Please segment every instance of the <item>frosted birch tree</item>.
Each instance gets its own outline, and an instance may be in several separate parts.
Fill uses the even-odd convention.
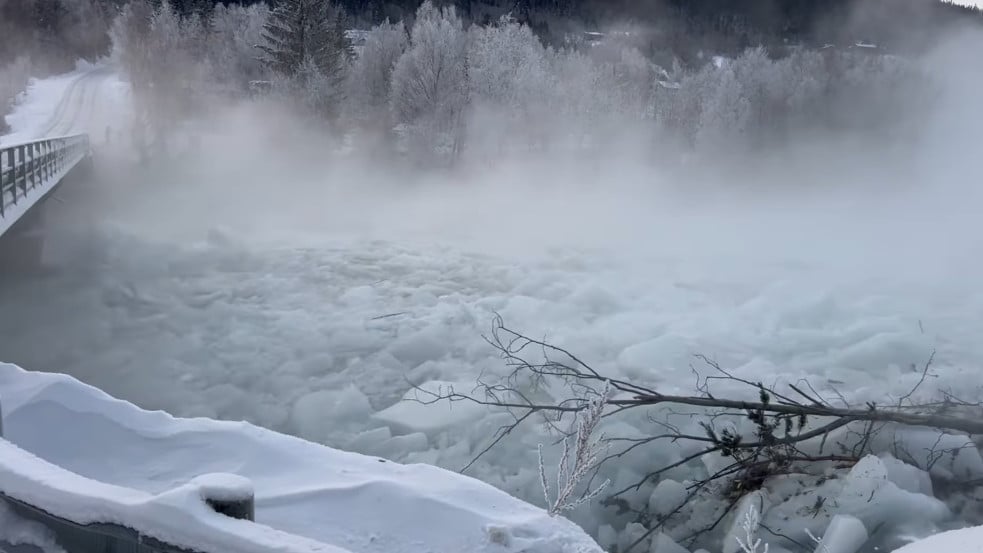
[[[394,125],[391,97],[393,72],[397,62],[409,46],[409,37],[402,22],[392,24],[388,20],[368,31],[361,49],[351,67],[347,84],[350,110],[353,118],[374,138],[380,138],[387,142]]]
[[[467,98],[467,35],[462,22],[453,7],[438,9],[428,0],[420,6],[411,34],[410,46],[397,62],[393,73],[392,96],[393,110],[398,122],[405,126],[412,147],[420,154],[428,157],[437,153],[454,155],[460,146],[462,116]]]
[[[547,124],[547,115],[550,111],[549,94],[553,87],[546,50],[529,27],[506,16],[493,25],[472,28],[468,47],[467,58],[470,110],[468,120],[470,133],[468,141],[469,147],[486,155],[501,156],[508,145],[529,147],[543,143],[541,134]]]
[[[263,79],[266,71],[260,59],[262,54],[260,47],[263,30],[269,18],[269,10],[265,4],[260,3],[248,7],[220,4],[215,7],[209,22],[208,55],[215,79],[219,82],[241,92],[245,90],[250,81]]]

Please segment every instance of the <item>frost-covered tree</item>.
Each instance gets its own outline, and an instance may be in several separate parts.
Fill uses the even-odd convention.
[[[546,50],[530,28],[506,16],[493,25],[472,27],[468,48],[467,59],[470,107],[468,144],[470,149],[484,151],[480,153],[499,155],[506,146],[523,146],[527,148],[543,142],[540,136],[551,108],[548,101],[553,84]]]
[[[345,74],[351,54],[351,44],[345,33],[347,18],[342,8],[324,0],[284,0],[270,15],[264,29],[263,37],[265,42],[260,47],[265,54],[265,63],[278,76],[278,89],[294,94],[300,94],[306,106],[313,109],[319,115],[331,118],[337,115],[340,100],[343,95]],[[316,102],[307,101],[314,97],[318,98]]]
[[[388,20],[370,30],[366,35],[362,46],[351,68],[349,76],[349,88],[352,105],[357,117],[363,120],[390,121],[390,93],[392,89],[392,76],[396,63],[406,50],[409,43],[409,38],[402,22],[391,23]]]
[[[305,62],[311,60],[323,74],[330,76],[340,70],[345,56],[350,52],[350,46],[344,32],[344,14],[340,8],[325,0],[283,0],[271,14],[264,27],[263,37],[265,42],[260,48],[265,54],[265,60],[271,69],[283,75],[290,76],[297,74]]]
[[[114,57],[119,61],[124,71],[128,77],[135,92],[139,92],[150,84],[151,80],[150,72],[153,61],[152,51],[147,39],[150,33],[151,20],[154,16],[154,10],[147,0],[133,0],[126,4],[114,21],[110,33]]]
[[[643,116],[647,118],[651,117],[654,88],[657,81],[657,67],[636,48],[632,47],[624,47],[618,53],[618,58],[609,64],[611,80],[615,95],[615,111],[631,117]]]
[[[428,0],[420,6],[411,34],[410,47],[399,59],[394,69],[392,87],[392,103],[397,120],[409,128],[415,145],[427,153],[433,153],[434,148],[444,148],[456,152],[460,146],[461,118],[467,98],[467,34],[461,21],[453,7],[438,9]]]
[[[752,48],[735,58],[717,58],[680,78],[678,89],[658,91],[656,110],[661,126],[701,150],[734,151],[765,148],[783,142],[790,132],[801,130],[820,130],[856,133],[880,133],[885,136],[901,136],[891,130],[898,122],[911,121],[907,106],[918,105],[909,94],[923,89],[925,79],[918,78],[911,63],[892,56],[795,49],[780,57],[772,57],[762,48]]]
[[[211,75],[207,57],[202,55],[207,46],[207,29],[197,12],[183,18],[169,0],[162,0],[154,9],[148,0],[133,0],[125,6],[114,22],[111,33],[114,55],[119,61],[131,85],[136,113],[133,140],[138,145],[151,141],[156,142],[158,152],[164,151],[170,135],[180,122],[193,115],[200,95]]]
[[[468,73],[471,98],[476,101],[507,107],[521,107],[528,104],[532,97],[543,92],[548,80],[548,65],[545,49],[530,28],[505,15],[495,25],[474,27],[471,32],[471,37],[468,48]]]
[[[262,52],[259,46],[263,40],[262,34],[269,17],[269,9],[264,3],[247,6],[218,4],[215,8],[210,18],[207,52],[214,77],[221,83],[239,91],[244,91],[250,81],[262,79],[266,71],[261,59]]]
[[[20,56],[26,56],[32,59],[37,76],[70,70],[74,63],[80,58],[92,61],[107,53],[109,45],[108,29],[117,8],[116,3],[103,0],[0,0],[0,67],[13,61]]]
[[[550,59],[551,69],[558,85],[550,96],[551,104],[557,106],[555,111],[559,119],[556,131],[573,140],[570,147],[579,148],[588,144],[599,123],[610,106],[610,78],[585,54],[575,50],[561,50],[555,52]]]
[[[702,96],[703,103],[696,129],[695,138],[698,147],[717,149],[737,145],[746,140],[752,115],[752,104],[745,88],[732,64],[726,64],[721,67],[713,69],[716,79],[712,81],[714,86]]]

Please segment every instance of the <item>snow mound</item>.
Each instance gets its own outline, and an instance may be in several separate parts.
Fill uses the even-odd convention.
[[[816,553],[856,553],[869,537],[867,530],[860,520],[848,515],[835,515],[831,521],[826,531],[821,538],[821,545],[817,545]]]
[[[601,549],[579,527],[474,479],[428,465],[406,465],[336,450],[243,423],[175,418],[163,412],[147,412],[64,375],[25,371],[12,365],[0,364],[0,395],[3,399],[5,436],[11,443],[0,441],[0,479],[4,492],[61,516],[83,523],[100,520],[135,526],[160,539],[191,547],[209,545],[227,550],[254,551],[277,544],[276,550],[367,553],[450,552],[600,553]],[[217,515],[202,500],[203,491],[249,492],[250,485],[255,493],[257,524]]]
[[[983,553],[983,526],[954,530],[937,534],[894,550],[895,553]]]
[[[189,482],[200,489],[202,497],[218,501],[228,501],[245,500],[254,497],[254,489],[250,480],[234,474],[213,473],[202,475]]]

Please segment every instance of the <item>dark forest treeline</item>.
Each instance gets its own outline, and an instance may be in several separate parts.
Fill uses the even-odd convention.
[[[464,19],[485,25],[507,13],[529,26],[548,44],[559,45],[583,32],[621,28],[634,30],[636,47],[650,55],[670,55],[686,62],[697,62],[705,52],[735,54],[749,47],[764,45],[777,52],[788,43],[821,46],[827,44],[852,44],[858,41],[872,42],[899,53],[911,53],[927,49],[955,23],[983,25],[983,10],[940,0],[445,0],[436,3],[455,6]],[[361,26],[370,26],[388,19],[392,21],[411,21],[421,0],[340,0],[341,4]],[[173,4],[182,13],[208,11],[217,0],[173,0]],[[251,4],[253,0],[239,0],[230,3]]]
[[[909,53],[923,51],[951,31],[953,25],[983,25],[983,11],[936,0],[438,0],[436,4],[453,5],[465,23],[488,24],[507,14],[532,29],[545,45],[560,46],[585,38],[585,31],[619,32],[619,41],[664,67],[676,62],[695,69],[716,54],[735,56],[751,47],[764,46],[770,55],[781,57],[789,46],[850,46],[860,41],[877,44],[880,52]],[[0,115],[8,109],[16,94],[26,86],[28,76],[43,76],[71,69],[78,58],[93,60],[110,52],[109,30],[127,0],[0,0]],[[411,24],[421,0],[338,0],[354,26],[367,29],[386,19]],[[171,5],[180,16],[196,14],[206,23],[217,4],[254,4],[252,0],[225,1],[209,0],[171,0]],[[273,9],[283,0],[268,0]],[[148,0],[154,6],[161,0]]]
[[[613,28],[631,29],[641,36],[640,49],[652,52],[671,50],[681,59],[692,60],[698,52],[735,53],[757,45],[776,47],[790,42],[809,45],[850,44],[860,41],[873,42],[896,51],[919,51],[931,46],[951,25],[961,23],[983,25],[983,10],[935,0],[447,0],[445,4],[454,4],[465,18],[478,23],[489,23],[507,11],[535,30],[546,42],[555,44],[580,31],[601,31]],[[386,17],[396,21],[410,19],[419,2],[411,0],[341,0],[348,11],[376,24]]]
[[[871,41],[895,50],[917,50],[929,46],[945,28],[960,22],[983,24],[983,11],[936,0],[446,0],[443,4],[454,4],[464,19],[486,24],[507,12],[536,31],[546,43],[557,44],[583,30],[605,30],[615,25],[636,30],[642,50],[657,51],[673,50],[680,59],[688,60],[701,51],[728,53],[759,45],[774,47],[789,42],[821,45]],[[0,65],[23,55],[55,65],[63,65],[81,57],[90,59],[107,51],[109,43],[106,31],[123,0],[0,0]],[[361,25],[376,24],[385,19],[410,21],[421,0],[344,0],[340,2]],[[208,12],[218,3],[249,4],[253,1],[175,0],[171,2],[179,13]]]
[[[70,68],[78,58],[93,59],[106,53],[109,47],[108,28],[118,9],[119,2],[104,0],[0,0],[0,66],[20,57],[30,58],[35,66],[42,72],[58,71]]]

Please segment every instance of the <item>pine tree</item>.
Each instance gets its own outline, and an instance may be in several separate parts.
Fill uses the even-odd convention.
[[[272,70],[286,76],[296,75],[308,59],[326,76],[334,76],[343,65],[343,56],[347,56],[352,46],[344,34],[344,12],[325,0],[282,0],[279,7],[273,11],[265,27],[264,38],[267,43],[260,47],[266,55],[265,61]]]

